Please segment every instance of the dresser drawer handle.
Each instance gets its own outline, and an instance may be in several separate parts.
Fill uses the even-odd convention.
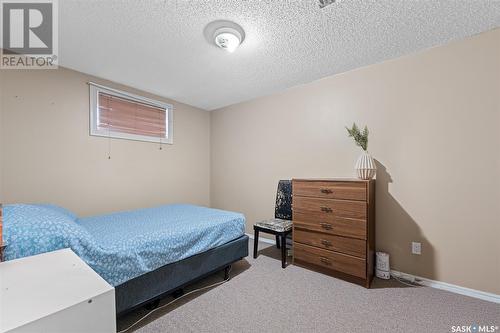
[[[323,245],[328,247],[332,245],[332,242],[328,240],[323,239],[321,240],[321,244],[323,244]]]
[[[331,264],[330,259],[329,259],[325,257],[320,257],[320,261],[325,264],[329,265]]]
[[[328,207],[323,206],[321,207],[320,208],[322,212],[331,213],[333,210],[332,209]]]
[[[328,223],[320,223],[320,225],[323,229],[330,230],[332,229],[332,225]]]
[[[330,189],[324,188],[323,188],[319,191],[321,191],[321,193],[326,194],[330,194],[334,192]]]

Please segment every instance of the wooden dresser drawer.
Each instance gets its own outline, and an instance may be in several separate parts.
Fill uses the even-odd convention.
[[[346,181],[347,182],[338,181],[340,182],[317,181],[302,181],[298,180],[294,181],[293,190],[295,195],[313,197],[336,199],[367,201],[367,194],[366,183],[362,182],[352,182]]]
[[[337,235],[351,237],[359,239],[366,240],[367,236],[367,221],[365,220],[352,219],[339,217],[334,217],[333,220],[325,221],[311,219],[308,212],[294,212],[293,217],[294,218],[293,223],[294,227],[307,230]]]
[[[366,241],[358,239],[350,238],[327,234],[307,231],[296,229],[293,235],[294,241],[300,243],[325,249],[347,254],[365,259],[366,257]]]
[[[335,252],[322,249],[294,242],[294,259],[307,263],[334,270],[361,278],[366,278],[366,261],[356,257]]]
[[[293,212],[307,212],[309,221],[321,220],[322,221],[333,221],[335,216],[359,219],[366,219],[367,215],[367,203],[362,201],[334,200],[336,199],[324,199],[296,196],[293,197]]]

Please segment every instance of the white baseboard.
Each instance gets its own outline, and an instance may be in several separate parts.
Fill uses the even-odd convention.
[[[429,279],[393,270],[391,270],[391,275],[405,279],[414,280],[418,284],[424,286],[430,287],[447,291],[454,293],[472,297],[500,304],[500,295],[472,289],[439,281]]]
[[[259,235],[259,242],[261,242],[275,245],[276,243],[277,242],[273,239],[266,238],[264,237],[260,237]],[[251,233],[246,233],[246,234],[250,239],[254,239],[254,235],[250,234]]]

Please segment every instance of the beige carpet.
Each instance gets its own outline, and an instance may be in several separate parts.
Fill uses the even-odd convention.
[[[282,270],[279,260],[279,250],[261,242],[260,256],[255,260],[250,257],[234,265],[230,282],[198,294],[189,296],[154,314],[143,323],[134,328],[136,332],[146,333],[157,332],[361,332],[452,332],[452,325],[485,325],[500,326],[500,305],[427,287],[407,287],[395,281],[375,280],[373,288],[368,289],[292,265]],[[148,311],[138,310],[118,320],[118,328],[122,330]],[[206,279],[192,287],[196,288],[221,280],[224,274],[220,273]],[[172,300],[168,297],[162,304]]]

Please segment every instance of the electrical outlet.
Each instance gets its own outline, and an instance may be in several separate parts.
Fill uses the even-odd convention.
[[[412,242],[412,254],[421,255],[421,243],[419,242]]]

